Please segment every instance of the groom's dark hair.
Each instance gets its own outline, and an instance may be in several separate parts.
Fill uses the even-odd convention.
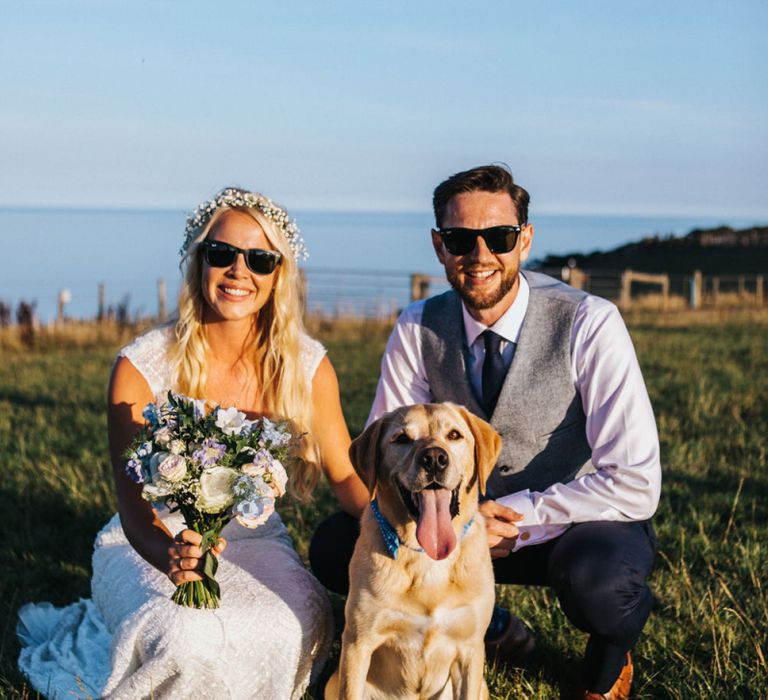
[[[440,227],[449,201],[458,194],[477,191],[494,192],[506,192],[511,198],[516,210],[519,224],[528,224],[528,208],[530,197],[525,189],[515,184],[509,167],[504,164],[492,164],[477,167],[454,174],[436,187],[433,196],[433,204],[436,226]]]

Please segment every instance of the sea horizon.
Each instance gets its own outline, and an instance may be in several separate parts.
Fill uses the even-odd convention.
[[[176,208],[17,206],[0,205],[0,235],[7,244],[13,240],[13,256],[6,256],[0,281],[0,300],[15,309],[20,300],[36,302],[36,313],[41,322],[49,322],[56,314],[58,292],[66,288],[72,297],[65,311],[72,318],[93,318],[97,312],[99,283],[105,284],[108,307],[127,302],[131,315],[153,315],[157,308],[157,280],[162,279],[167,283],[169,307],[173,309],[179,281],[178,254],[188,211]],[[408,276],[415,272],[439,277],[443,272],[433,252],[429,232],[433,224],[431,211],[293,210],[289,211],[301,229],[311,256],[302,265],[309,282],[310,309],[314,301],[327,312],[364,296],[371,305],[399,308],[408,301]],[[760,225],[760,219],[650,215],[549,214],[532,211],[530,218],[535,230],[531,261],[552,254],[562,255],[607,250],[650,236],[684,235],[696,228],[711,228],[723,225],[738,228]]]

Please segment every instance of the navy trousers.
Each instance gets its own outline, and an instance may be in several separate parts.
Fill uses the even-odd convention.
[[[612,522],[592,522],[575,524],[559,537],[539,545],[532,545],[493,562],[496,583],[547,586],[555,592],[564,613],[573,625],[589,635],[582,671],[585,687],[594,692],[607,692],[619,674],[627,653],[638,639],[652,608],[653,598],[647,583],[656,554],[656,539],[650,521],[632,523]],[[349,587],[348,566],[359,532],[359,521],[345,513],[337,512],[319,524],[311,542],[309,553],[312,570],[327,589],[346,596]]]

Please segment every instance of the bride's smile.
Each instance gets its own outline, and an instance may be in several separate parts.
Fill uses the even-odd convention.
[[[203,295],[207,303],[204,315],[205,321],[233,321],[250,320],[266,303],[273,289],[277,272],[277,268],[268,274],[260,274],[250,271],[242,252],[237,252],[231,264],[225,267],[214,267],[203,256],[202,283]],[[260,226],[252,217],[237,211],[228,211],[220,218],[212,232],[208,235],[208,240],[227,244],[244,251],[255,249],[274,251],[273,246]]]

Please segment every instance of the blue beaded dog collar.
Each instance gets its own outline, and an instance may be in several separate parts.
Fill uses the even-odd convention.
[[[401,545],[416,552],[424,552],[423,548],[419,547],[413,547],[403,542],[397,534],[394,528],[383,515],[380,511],[376,497],[371,502],[371,508],[380,530],[386,547],[393,559],[397,559],[398,550]],[[475,520],[476,515],[474,515],[464,526],[460,539],[464,537]]]

